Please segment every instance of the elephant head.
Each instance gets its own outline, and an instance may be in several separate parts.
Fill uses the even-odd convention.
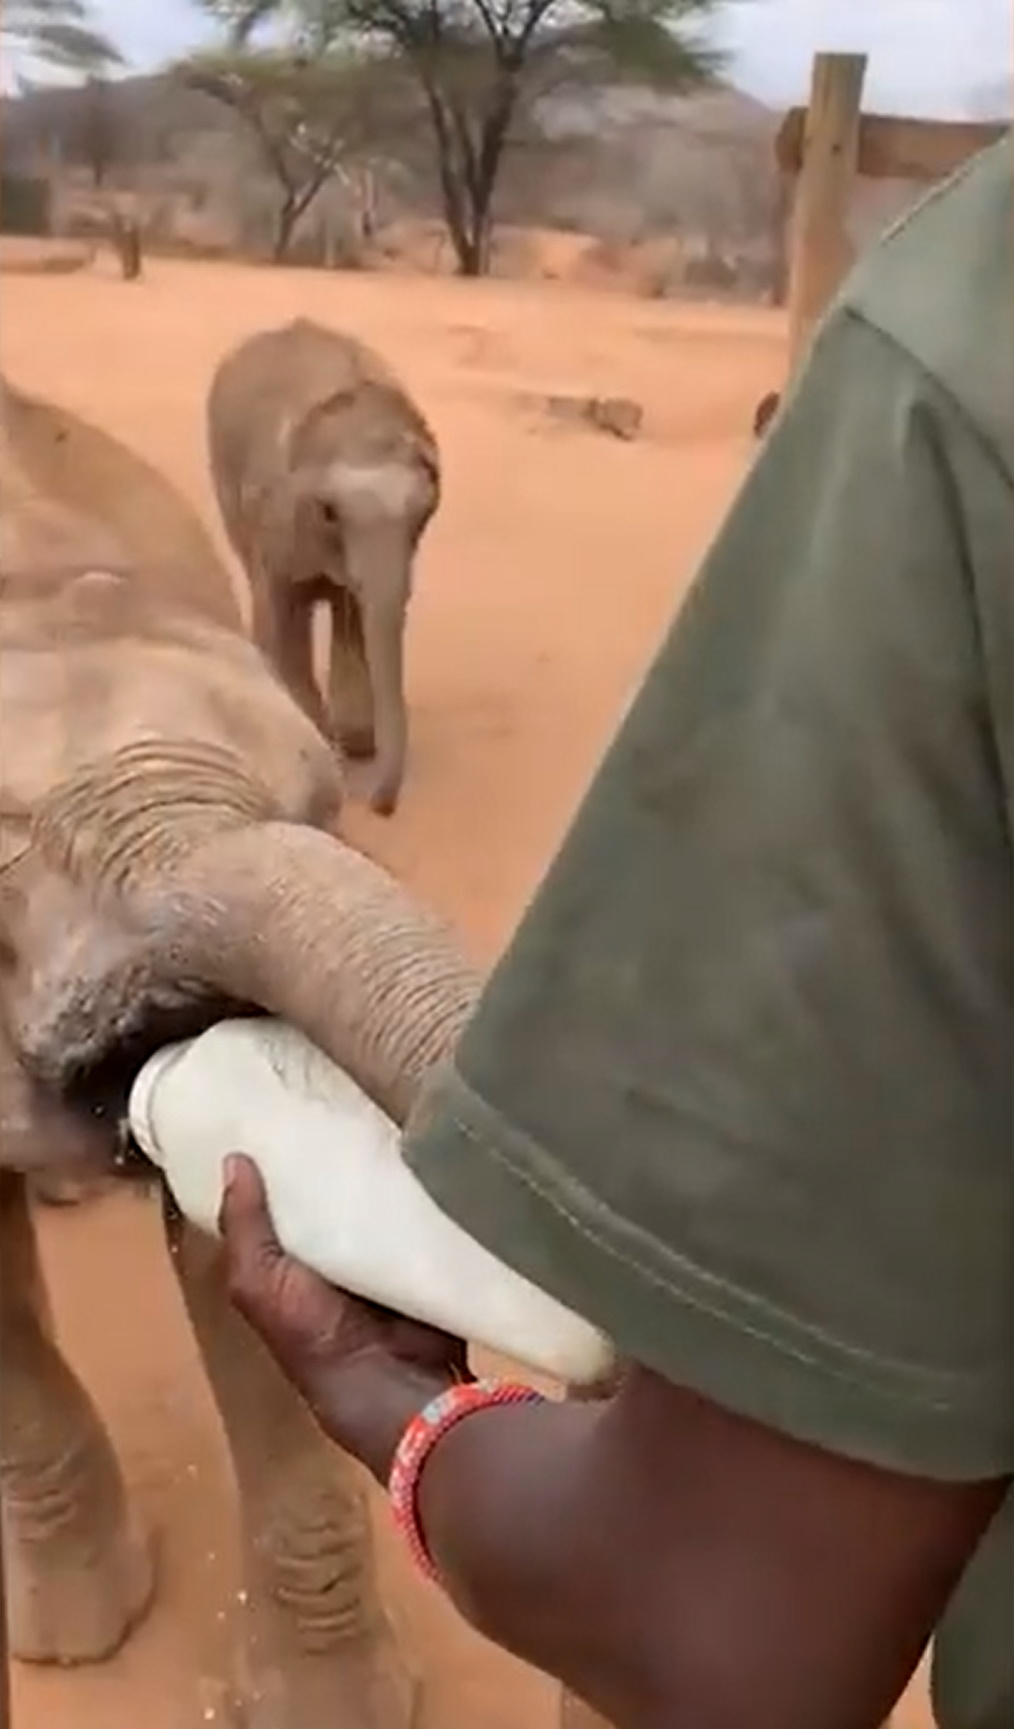
[[[288,1019],[322,1047],[396,1120],[404,1120],[425,1073],[451,1049],[475,999],[476,981],[449,933],[376,864],[321,829],[276,819],[250,775],[218,749],[137,744],[88,769],[60,789],[36,820],[33,843],[5,874],[0,897],[0,1066],[4,1071],[4,1161],[24,1169],[61,1163],[72,1175],[116,1162],[118,1130],[132,1078],[149,1053],[173,1038],[192,1035],[228,1013],[263,1011]]]

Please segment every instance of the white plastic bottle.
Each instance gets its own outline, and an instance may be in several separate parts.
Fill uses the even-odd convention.
[[[129,1103],[130,1127],[140,1147],[160,1169],[186,1218],[215,1235],[222,1193],[224,1159],[233,1151],[247,1152],[262,1172],[277,1234],[286,1250],[336,1285],[571,1383],[587,1383],[606,1373],[614,1360],[611,1344],[597,1329],[496,1259],[436,1206],[400,1157],[400,1131],[351,1078],[294,1028],[275,1019],[222,1021],[195,1040],[165,1047],[148,1061],[135,1080]]]

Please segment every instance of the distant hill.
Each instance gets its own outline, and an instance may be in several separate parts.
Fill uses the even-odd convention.
[[[547,143],[534,146],[530,162],[519,149],[505,173],[503,204],[516,220],[551,221],[585,230],[615,241],[633,241],[664,232],[691,232],[716,243],[769,250],[777,203],[777,183],[773,145],[781,115],[731,86],[723,85],[691,95],[671,95],[643,88],[613,87],[556,99],[539,112]]]
[[[539,108],[540,136],[510,153],[500,189],[499,214],[504,221],[584,229],[610,240],[631,240],[662,231],[694,229],[722,241],[769,243],[775,178],[771,145],[779,116],[754,99],[724,84],[693,95],[675,96],[638,88],[614,87],[547,99]],[[227,108],[168,74],[120,79],[106,88],[102,121],[111,164],[108,181],[164,190],[170,180],[205,207],[240,200],[259,209],[245,227],[260,223],[275,194],[260,165],[249,132]],[[85,173],[91,160],[88,97],[80,88],[35,88],[1,103],[6,170],[32,172],[54,168]],[[381,199],[387,218],[438,212],[438,198],[426,132],[416,128],[415,140],[379,140]]]
[[[672,96],[641,88],[615,87],[547,99],[539,112],[552,139],[600,136],[603,130],[627,132],[631,127],[674,128],[700,136],[769,134],[774,122],[773,110],[728,85],[689,96]],[[212,98],[191,89],[169,73],[122,78],[108,85],[107,102],[126,157],[141,163],[163,160],[190,135],[237,130],[235,118]],[[6,167],[17,170],[50,149],[72,161],[80,145],[82,94],[80,87],[47,86],[0,99]]]
[[[106,87],[108,103],[122,156],[141,163],[165,160],[189,134],[232,129],[235,123],[221,105],[166,73],[117,79]],[[3,131],[5,168],[19,172],[35,166],[43,156],[55,156],[71,162],[80,157],[84,97],[79,86],[42,86],[0,100],[0,125]]]
[[[575,137],[599,133],[604,125],[609,131],[632,128],[682,128],[702,137],[769,136],[781,117],[777,111],[725,82],[690,94],[674,95],[644,87],[616,86],[583,92],[578,96],[559,96],[545,106],[548,132]]]

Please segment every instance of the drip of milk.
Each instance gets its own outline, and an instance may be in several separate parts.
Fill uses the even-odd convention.
[[[401,1158],[399,1129],[354,1081],[296,1029],[272,1018],[222,1021],[196,1039],[167,1046],[150,1058],[135,1079],[128,1106],[131,1131],[142,1150],[160,1168],[184,1216],[204,1231],[217,1235],[225,1158],[232,1152],[246,1152],[261,1169],[277,1236],[287,1251],[336,1286],[491,1349],[562,1380],[582,1385],[606,1374],[615,1362],[611,1344],[596,1328],[498,1260],[439,1209]]]

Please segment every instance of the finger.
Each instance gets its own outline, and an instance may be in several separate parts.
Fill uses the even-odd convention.
[[[259,1168],[253,1160],[242,1154],[233,1154],[226,1158],[224,1165],[224,1183],[219,1215],[219,1224],[225,1237],[244,1242],[254,1237],[274,1236],[264,1181]]]
[[[230,1290],[234,1301],[244,1309],[264,1301],[270,1294],[285,1257],[272,1223],[263,1177],[254,1162],[240,1154],[227,1159],[225,1170],[226,1181],[219,1217],[219,1226],[225,1246],[228,1265]]]

